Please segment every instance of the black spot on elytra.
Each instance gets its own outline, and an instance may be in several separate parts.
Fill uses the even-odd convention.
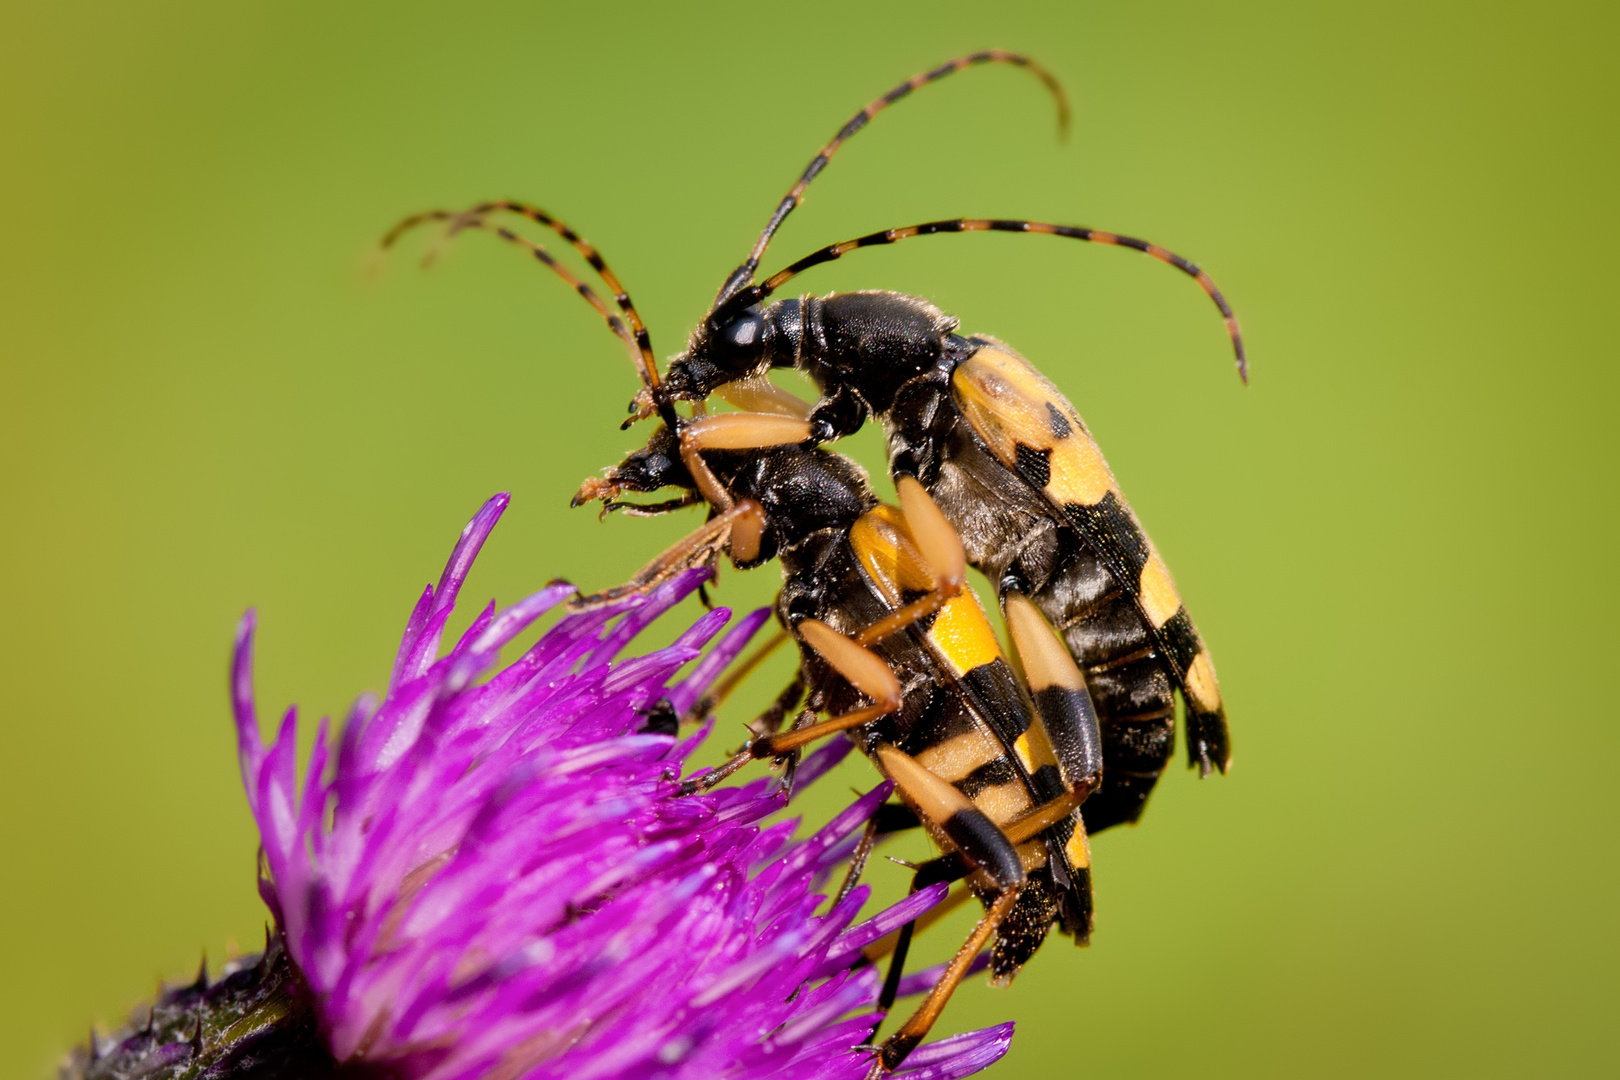
[[[1050,449],[1036,449],[1018,442],[1015,447],[1017,466],[1020,473],[1038,489],[1044,489],[1051,478],[1050,460],[1051,454]]]
[[[1055,438],[1060,440],[1069,437],[1072,431],[1070,423],[1053,402],[1049,401],[1045,403],[1049,416],[1050,426]]]

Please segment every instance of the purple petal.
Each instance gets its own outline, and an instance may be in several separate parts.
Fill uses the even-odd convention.
[[[720,674],[742,651],[758,630],[771,617],[771,609],[764,606],[744,616],[675,689],[670,692],[669,697],[677,716],[685,715]]]
[[[256,625],[256,610],[249,608],[238,621],[233,658],[231,685],[233,710],[237,730],[239,769],[251,796],[253,788],[250,778],[257,777],[263,752],[258,723],[253,686],[253,644]]]
[[[950,1037],[920,1047],[912,1053],[895,1077],[907,1080],[955,1080],[988,1067],[1001,1059],[1010,1046],[1014,1025],[1009,1022],[994,1027]]]
[[[843,760],[854,748],[854,744],[847,738],[833,738],[802,761],[796,775],[795,786],[796,792],[806,790],[813,784]]]
[[[701,615],[666,648],[619,660],[640,631],[695,590],[708,572],[692,570],[643,595],[590,612],[567,614],[511,664],[500,666],[500,650],[573,589],[557,582],[507,609],[486,608],[443,658],[439,640],[475,557],[507,503],[498,495],[466,527],[437,586],[424,593],[408,621],[386,696],[358,700],[335,743],[324,719],[301,787],[296,769],[297,715],[290,712],[268,748],[259,737],[251,684],[253,613],[239,624],[231,678],[239,760],[263,846],[261,891],[315,1000],[323,1039],[340,1061],[365,1048],[366,1061],[402,1080],[691,1078],[865,1077],[871,1052],[856,1049],[879,1017],[856,1014],[877,997],[877,969],[848,970],[862,947],[939,902],[945,886],[922,890],[861,923],[854,922],[870,891],[864,884],[823,915],[818,890],[850,855],[858,832],[893,790],[883,782],[797,844],[795,821],[768,822],[787,802],[776,775],[682,798],[675,780],[714,722],[684,741],[644,732],[644,707],[662,697],[687,711],[769,618],[769,609],[751,612],[703,655],[728,618],[724,609]],[[1004,1054],[1010,1026],[921,1047],[900,1075],[950,1080]],[[796,777],[801,791],[851,751],[849,740],[836,740],[806,758]]]

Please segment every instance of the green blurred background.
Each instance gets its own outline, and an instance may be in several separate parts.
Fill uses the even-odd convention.
[[[1056,144],[1050,104],[1028,75],[994,67],[957,76],[883,116],[839,157],[780,235],[767,269],[837,238],[944,215],[1028,216],[1140,233],[1205,263],[1238,308],[1252,349],[1253,386],[1238,385],[1215,312],[1186,279],[1134,254],[1032,238],[972,235],[867,252],[802,279],[806,290],[884,286],[921,294],[1031,356],[1086,416],[1174,572],[1220,665],[1238,752],[1226,779],[1168,773],[1142,826],[1098,837],[1096,944],[1047,949],[1010,991],[971,987],[947,1015],[950,1029],[1016,1017],[1021,1031],[998,1076],[1596,1074],[1616,1005],[1613,757],[1614,551],[1616,15],[1610,5],[1173,3],[677,6],[9,3],[0,42],[0,190],[9,213],[0,261],[0,533],[4,783],[0,785],[0,1074],[40,1078],[93,1020],[105,1026],[166,979],[260,939],[252,828],[236,780],[223,673],[234,620],[251,603],[262,613],[258,683],[264,712],[297,700],[311,719],[382,683],[404,615],[475,507],[494,490],[515,494],[466,596],[512,600],[558,573],[596,588],[619,580],[693,521],[607,521],[565,505],[576,484],[634,445],[616,426],[635,384],[621,351],[579,300],[510,249],[470,234],[424,275],[419,241],[372,275],[372,243],[400,214],[498,195],[533,199],[576,222],[609,255],[637,298],[662,356],[674,351],[802,164],[856,107],[914,71],[987,44],[1033,52],[1066,82],[1076,107],[1074,136]],[[775,572],[725,576],[719,597],[738,606],[768,600]],[[863,432],[853,451],[881,470],[878,440]]]

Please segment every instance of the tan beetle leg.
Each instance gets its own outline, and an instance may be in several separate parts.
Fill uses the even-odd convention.
[[[732,413],[694,418],[681,429],[681,456],[703,495],[716,508],[723,511],[730,509],[733,501],[701,457],[700,451],[753,449],[802,443],[810,437],[809,423],[804,420],[764,413]]]
[[[973,890],[965,882],[954,888],[947,898],[918,918],[914,934],[920,935],[957,910],[974,897]],[[869,961],[875,963],[885,958],[895,951],[900,932],[896,930],[863,949],[863,956]]]
[[[576,597],[569,605],[572,610],[589,610],[630,594],[646,592],[686,569],[712,561],[732,543],[734,531],[741,527],[753,537],[757,553],[757,538],[763,530],[764,512],[759,503],[744,499],[720,514],[655,558],[625,584],[588,596]]]
[[[857,690],[876,701],[891,703],[897,708],[901,700],[901,687],[897,676],[881,657],[818,620],[804,619],[797,626],[800,637],[825,660]]]
[[[961,852],[995,887],[995,899],[963,943],[941,977],[907,1021],[882,1044],[870,1076],[879,1076],[897,1066],[924,1039],[974,960],[1013,907],[1026,884],[1025,870],[1012,841],[959,790],[895,747],[885,744],[875,749],[881,767],[894,782],[907,802]],[[902,962],[904,946],[898,943],[912,936],[903,930],[897,939],[894,965]],[[898,968],[892,965],[884,995],[898,987]],[[886,1000],[880,996],[880,1009]]]
[[[858,691],[873,700],[873,705],[786,732],[759,738],[750,750],[754,757],[775,756],[803,746],[823,736],[856,727],[897,711],[902,703],[901,685],[897,676],[881,657],[817,620],[807,619],[798,624],[800,637]]]
[[[899,679],[882,658],[821,622],[808,619],[798,625],[801,638],[859,692],[874,700],[872,705],[815,723],[803,724],[812,713],[802,713],[798,724],[789,731],[759,736],[716,769],[687,784],[685,791],[706,790],[732,774],[750,761],[787,754],[828,735],[858,727],[899,710],[903,701]]]
[[[1071,816],[1084,800],[1085,793],[1071,789],[1071,791],[1029,811],[1024,816],[1004,825],[1003,832],[1016,845],[1033,838],[1059,822]],[[1077,830],[1083,830],[1083,821],[1076,816],[1075,823]]]
[[[714,394],[733,406],[750,413],[764,413],[800,419],[808,419],[812,406],[801,398],[772,384],[767,378],[762,376],[754,379],[741,380],[723,385],[715,390]]]
[[[880,1077],[897,1066],[922,1042],[965,976],[971,964],[1012,909],[1022,890],[1021,884],[1003,891],[979,921],[953,957],[948,967],[907,1021],[883,1043],[869,1076]]]
[[[870,645],[904,629],[939,610],[962,591],[966,580],[965,552],[957,534],[928,493],[914,477],[902,476],[896,486],[901,509],[919,552],[934,577],[934,589],[928,594],[908,604],[861,631],[855,640],[862,645]]]
[[[1028,597],[1008,587],[1001,597],[1004,619],[1040,721],[1054,752],[1065,784],[1083,800],[1102,780],[1103,760],[1098,718],[1083,676],[1067,646]]]

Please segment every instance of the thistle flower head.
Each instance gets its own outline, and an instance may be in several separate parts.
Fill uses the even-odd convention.
[[[706,730],[681,740],[647,721],[660,701],[684,714],[769,616],[756,610],[721,636],[729,611],[711,610],[664,649],[621,660],[639,631],[695,589],[706,572],[691,571],[644,596],[560,619],[515,661],[501,667],[499,651],[574,590],[558,582],[502,611],[489,605],[441,656],[441,638],[466,574],[508,501],[497,495],[467,525],[437,586],[428,588],[411,613],[385,695],[358,701],[338,736],[321,723],[302,785],[297,781],[297,717],[290,711],[268,746],[261,741],[251,684],[252,612],[239,625],[233,683],[240,768],[262,841],[260,887],[333,1059],[403,1078],[863,1077],[869,1068],[879,978],[860,950],[939,901],[945,886],[918,892],[863,922],[864,885],[830,908],[821,894],[890,787],[881,783],[811,836],[794,840],[795,822],[766,822],[788,799],[775,777],[682,798],[679,780]],[[898,1076],[937,1080],[968,1075],[1000,1058],[1012,1034],[1008,1024],[927,1044],[910,1057]],[[850,750],[841,738],[807,758],[795,781],[801,791]],[[920,990],[930,977],[920,972],[903,989]]]

